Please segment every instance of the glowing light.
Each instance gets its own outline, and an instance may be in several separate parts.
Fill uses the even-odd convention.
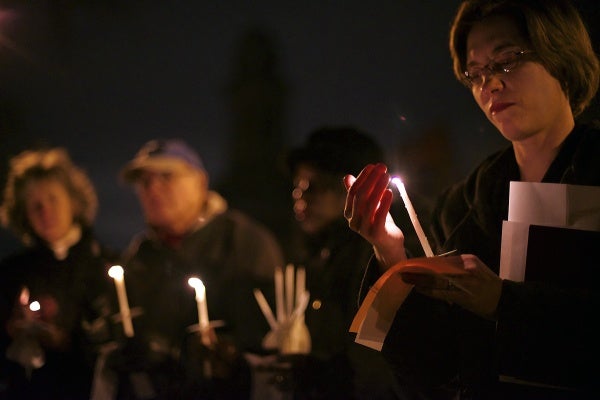
[[[37,301],[33,301],[29,306],[29,308],[30,310],[36,312],[34,311],[39,311],[41,308],[41,306],[39,302]]]

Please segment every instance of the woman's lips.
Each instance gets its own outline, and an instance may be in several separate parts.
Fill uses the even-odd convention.
[[[512,103],[493,103],[490,108],[490,111],[491,115],[494,115],[504,110],[514,104]]]

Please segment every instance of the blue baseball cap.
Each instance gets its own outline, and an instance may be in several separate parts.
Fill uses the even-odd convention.
[[[173,171],[187,168],[201,171],[205,170],[201,160],[197,152],[181,139],[156,139],[145,143],[135,156],[121,171],[120,175],[123,180],[130,183],[136,181],[141,172],[146,170],[155,171]]]

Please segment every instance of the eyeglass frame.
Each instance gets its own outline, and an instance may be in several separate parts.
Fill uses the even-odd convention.
[[[191,172],[187,171],[141,171],[139,175],[134,182],[134,187],[139,190],[147,190],[153,182],[157,182],[158,184],[163,186],[172,184],[174,182],[178,179],[183,177],[192,176]]]
[[[499,62],[492,60],[487,64],[479,68],[478,71],[481,74],[475,78],[471,78],[468,70],[463,71],[464,76],[463,81],[469,87],[480,87],[483,83],[484,71],[488,71],[484,74],[489,77],[490,76],[509,73],[520,66],[521,62],[526,61],[522,57],[535,52],[531,50],[520,50],[518,51],[508,51],[505,53],[513,53],[515,58],[507,62]],[[482,80],[476,83],[473,79]]]

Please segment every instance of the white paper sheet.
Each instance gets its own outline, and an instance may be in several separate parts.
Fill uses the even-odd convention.
[[[600,231],[600,187],[592,186],[558,184],[550,183],[516,182],[512,181],[510,187],[508,221],[503,221],[501,255],[499,276],[504,279],[522,282],[525,276],[528,238],[530,225],[538,225],[594,231]]]

